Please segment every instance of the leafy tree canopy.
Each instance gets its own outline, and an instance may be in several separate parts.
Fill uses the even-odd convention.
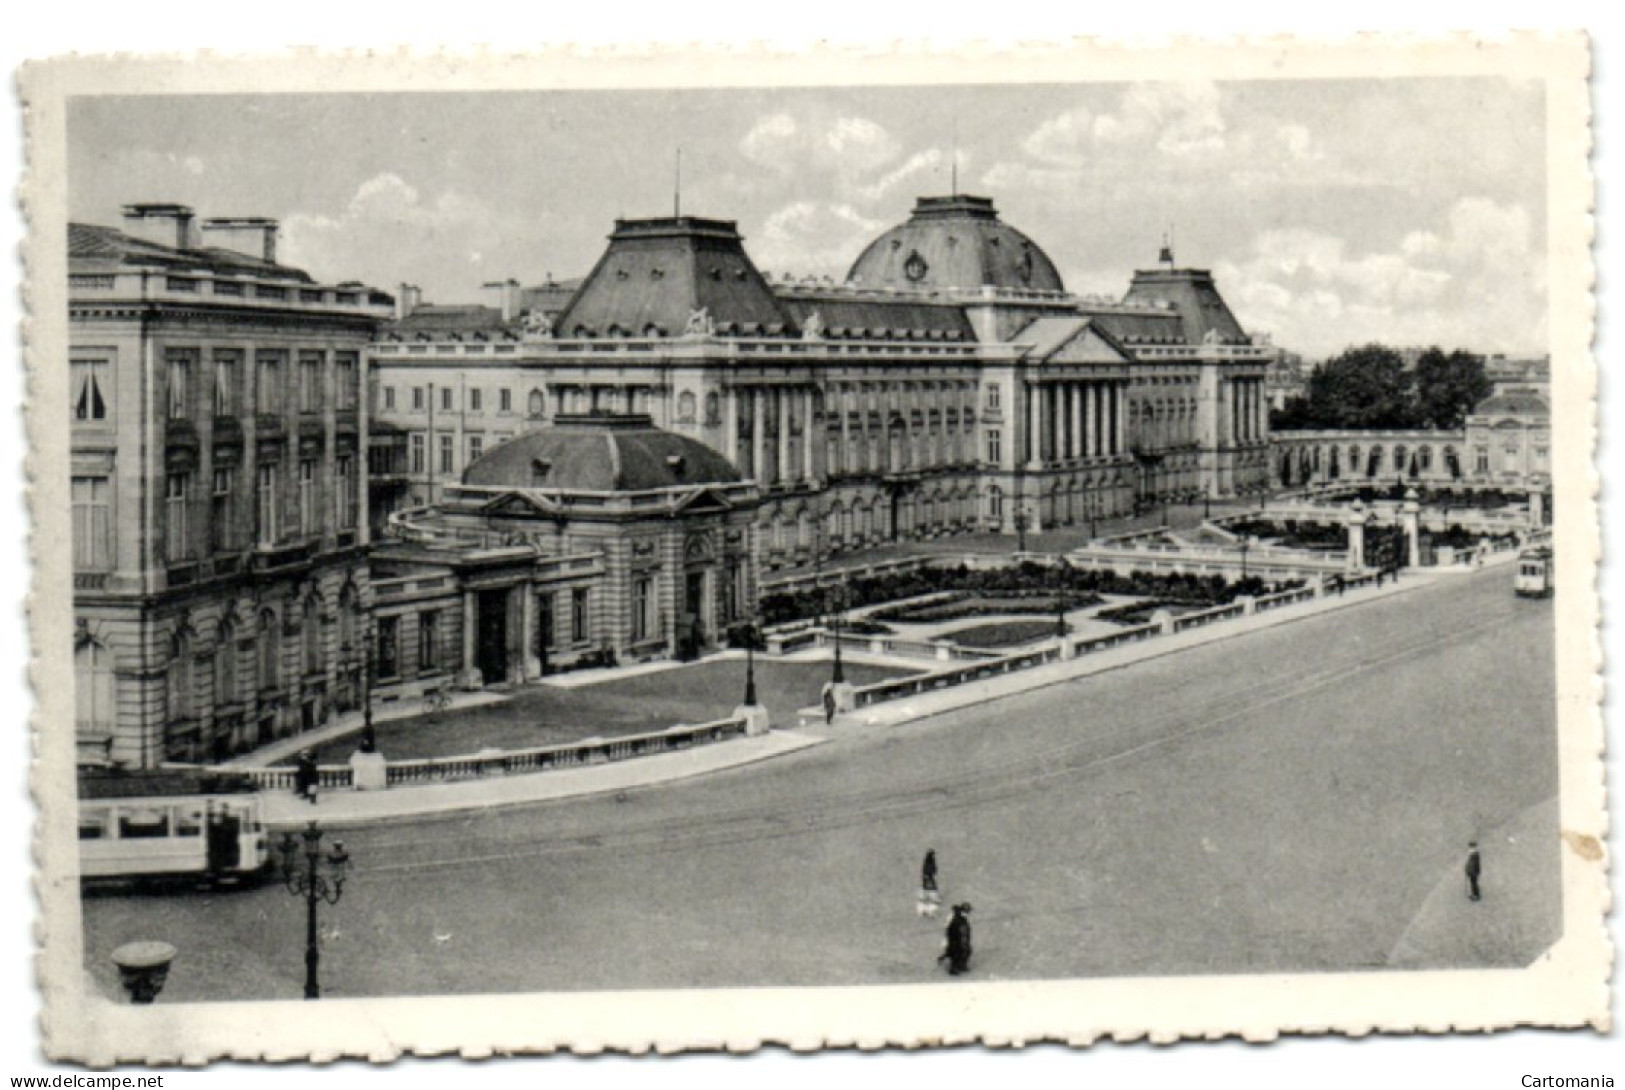
[[[1448,430],[1460,428],[1467,414],[1492,391],[1482,357],[1457,349],[1448,354],[1436,347],[1427,349],[1409,370],[1398,352],[1377,343],[1351,348],[1318,366],[1310,375],[1304,397],[1289,399],[1283,409],[1272,415],[1271,427],[1282,430],[1340,429],[1373,430],[1424,428]]]

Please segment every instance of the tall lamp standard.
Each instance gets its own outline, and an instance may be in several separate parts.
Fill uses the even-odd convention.
[[[1018,535],[1018,552],[1026,553],[1026,534],[1029,524],[1029,517],[1024,503],[1019,503],[1012,519]]]
[[[323,902],[334,906],[340,899],[350,857],[340,841],[335,840],[329,853],[324,856],[321,851],[322,832],[313,820],[302,833],[304,861],[300,860],[301,847],[292,832],[285,833],[280,848],[282,859],[282,877],[290,894],[306,897],[307,914],[304,999],[311,1001],[321,998],[318,977],[319,959],[318,905]]]
[[[747,665],[743,704],[749,706],[758,705],[754,666],[754,654],[760,631],[759,620],[753,616],[744,623],[743,634],[747,654],[746,661]]]
[[[1208,520],[1211,514],[1210,509],[1212,494],[1212,486],[1208,485],[1204,491],[1203,500],[1204,509],[1203,514],[1204,521]]]
[[[831,682],[836,685],[844,684],[845,680],[841,649],[841,621],[845,603],[844,598],[844,586],[838,585],[832,589],[831,619],[834,636],[834,651]]]
[[[372,695],[373,656],[375,648],[376,637],[372,612],[367,613],[361,666],[362,678],[363,730],[360,748],[363,753],[371,754],[377,751],[377,742],[373,718]]]
[[[1248,551],[1251,545],[1250,538],[1243,536],[1238,544],[1238,548],[1240,555],[1240,578],[1244,581],[1247,577],[1247,557]]]

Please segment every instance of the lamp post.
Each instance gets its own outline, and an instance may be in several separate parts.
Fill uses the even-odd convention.
[[[291,894],[305,897],[307,913],[304,999],[313,1000],[320,998],[318,978],[319,956],[318,905],[323,901],[332,906],[340,900],[349,859],[341,841],[335,840],[329,853],[324,856],[321,851],[322,832],[312,820],[302,833],[304,861],[300,860],[301,847],[293,832],[285,833],[280,848],[282,859],[282,875],[286,887]]]
[[[1064,639],[1067,634],[1067,628],[1065,619],[1068,603],[1064,593],[1057,595],[1055,604],[1056,618],[1056,637]]]
[[[364,644],[362,651],[361,671],[362,675],[361,696],[363,707],[363,733],[360,747],[362,752],[370,754],[376,752],[377,744],[373,715],[372,698],[372,661],[376,639],[372,612],[369,608],[366,617]]]
[[[1024,502],[1018,502],[1017,509],[1013,517],[1013,522],[1018,534],[1018,553],[1026,553],[1026,532],[1029,524],[1029,520]]]
[[[1210,509],[1212,494],[1212,485],[1207,485],[1203,495],[1203,502],[1204,506],[1203,517],[1204,521],[1208,520],[1211,514]]]
[[[841,622],[844,605],[844,587],[838,584],[832,591],[832,603],[831,618],[834,635],[834,651],[831,682],[836,685],[844,684],[845,680],[841,649]]]
[[[754,616],[745,623],[743,636],[745,640],[747,656],[747,665],[743,704],[749,706],[757,706],[757,691],[754,670],[754,653],[760,630],[758,620]]]
[[[1240,555],[1240,578],[1244,581],[1247,577],[1247,554],[1250,547],[1250,538],[1243,536],[1238,544],[1238,548]]]

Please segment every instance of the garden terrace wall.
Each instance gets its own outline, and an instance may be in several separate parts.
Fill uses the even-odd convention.
[[[462,781],[500,775],[532,773],[602,764],[722,742],[746,736],[748,724],[744,718],[730,718],[697,725],[680,725],[660,731],[628,735],[612,739],[449,757],[386,762],[386,783],[390,787]],[[296,768],[278,766],[240,770],[262,790],[293,790]],[[318,786],[323,789],[344,789],[354,786],[349,765],[326,765],[318,767]]]

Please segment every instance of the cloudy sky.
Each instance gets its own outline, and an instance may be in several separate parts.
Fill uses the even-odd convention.
[[[1005,219],[1045,247],[1073,291],[1122,293],[1134,268],[1151,263],[1169,227],[1180,264],[1211,268],[1242,323],[1314,358],[1366,340],[1515,352],[1545,351],[1544,97],[1539,83],[1466,79],[627,92],[126,97],[76,100],[69,113],[71,217],[115,225],[124,202],[182,201],[204,216],[263,215],[282,221],[282,258],[325,280],[357,278],[388,288],[412,281],[434,302],[476,301],[485,280],[579,276],[591,267],[615,218],[670,214],[676,148],[682,146],[684,212],[738,220],[752,258],[766,271],[842,276],[867,239],[906,216],[916,195],[947,193],[956,146],[960,191],[992,195]]]

